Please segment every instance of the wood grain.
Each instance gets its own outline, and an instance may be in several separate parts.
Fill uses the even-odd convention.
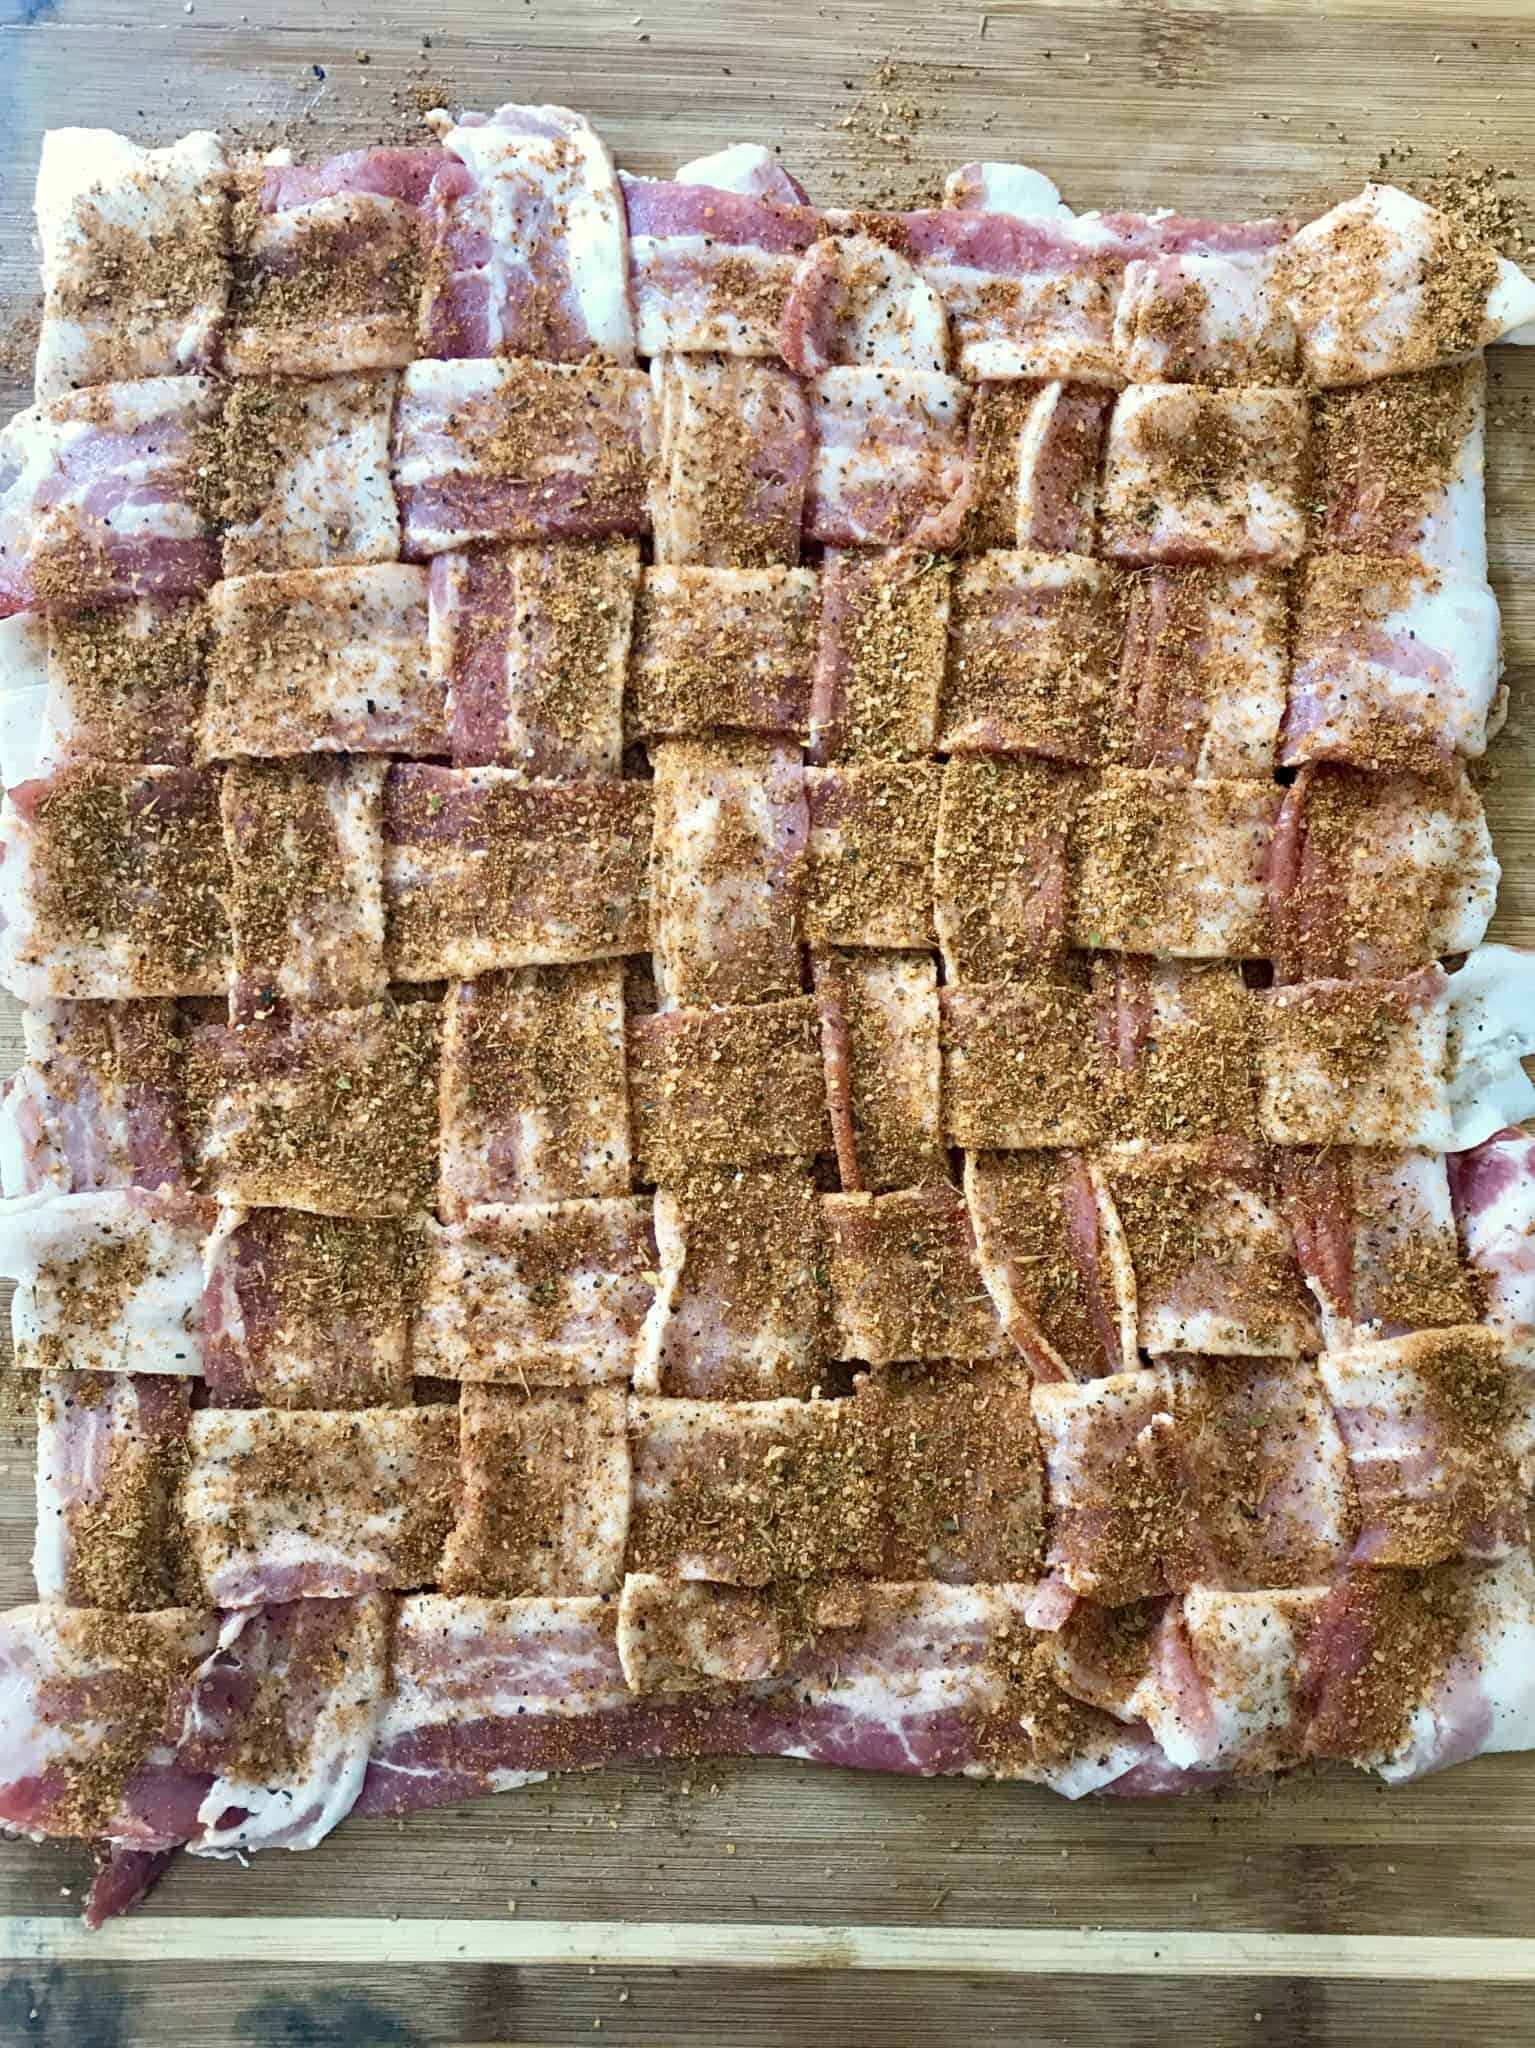
[[[136,2048],[147,2043],[347,2043],[352,2048],[588,2040],[950,2043],[958,2031],[1018,2043],[1278,2043],[1528,2044],[1535,1961],[1535,1758],[1496,1758],[1398,1792],[1342,1772],[1177,1802],[1063,1802],[1032,1788],[859,1779],[782,1764],[612,1771],[409,1821],[348,1823],[315,1856],[259,1858],[249,1870],[185,1859],[142,1913],[92,1941],[73,1928],[85,1861],[62,1847],[0,1849],[0,2042]],[[431,6],[316,7],[307,0],[6,0],[0,31],[0,313],[20,315],[35,299],[29,188],[44,127],[99,122],[157,140],[199,124],[287,141],[305,155],[415,132],[415,98],[429,82],[463,105],[549,98],[585,108],[628,168],[655,172],[741,137],[770,139],[822,200],[918,196],[967,157],[1020,157],[1047,169],[1074,204],[1165,204],[1226,215],[1306,208],[1350,188],[1410,144],[1398,175],[1433,175],[1451,158],[1503,167],[1535,223],[1535,7],[1531,0],[1327,0],[1057,0],[806,5],[806,0],[432,0]],[[1485,794],[1505,872],[1496,935],[1535,945],[1535,717],[1535,350],[1494,352],[1490,487],[1494,578],[1503,606],[1514,711]],[[0,1603],[26,1599],[32,1513],[28,1432],[0,1422]],[[899,144],[870,143],[871,71],[883,57],[896,62]],[[13,1064],[19,1039],[12,1006],[0,1010],[0,1067]]]

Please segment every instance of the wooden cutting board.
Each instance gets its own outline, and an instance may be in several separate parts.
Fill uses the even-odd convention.
[[[145,2043],[342,2044],[357,2048],[500,2042],[880,2042],[1301,2044],[1535,2042],[1535,1757],[1490,1759],[1401,1792],[1343,1773],[1184,1801],[1068,1804],[1033,1788],[879,1780],[771,1764],[606,1772],[410,1820],[348,1824],[313,1856],[264,1855],[250,1870],[184,1859],[145,1909],[96,1938],[75,1931],[84,1857],[64,1849],[0,1844],[0,2042],[136,2048]],[[261,0],[0,0],[0,318],[34,303],[29,194],[42,129],[68,123],[113,125],[154,140],[203,124],[311,154],[413,134],[420,104],[558,100],[588,111],[626,167],[653,173],[739,138],[775,141],[817,199],[898,203],[930,193],[946,167],[976,156],[1026,159],[1051,173],[1074,205],[1163,205],[1233,217],[1324,204],[1381,167],[1410,180],[1462,164],[1499,167],[1535,222],[1535,3],[1495,0],[1491,14],[1456,0],[1045,0],[1045,4],[767,0],[451,0],[374,8]],[[1493,355],[1491,479],[1493,571],[1503,605],[1514,707],[1486,795],[1505,872],[1496,936],[1535,945],[1534,725],[1524,703],[1535,673],[1535,351]],[[29,1597],[31,1446],[14,1430],[0,1438],[0,1605]],[[14,1009],[0,1021],[0,1054],[15,1063]]]

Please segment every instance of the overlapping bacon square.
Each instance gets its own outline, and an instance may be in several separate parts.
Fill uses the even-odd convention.
[[[807,770],[804,782],[809,826],[803,921],[807,939],[841,947],[924,948],[933,944],[933,864],[944,772],[937,763],[869,763]]]
[[[1101,1050],[1087,991],[1047,981],[1022,982],[944,990],[942,1004],[944,1134],[951,1145],[982,1150],[1081,1148],[1103,1138],[1109,1106]]]
[[[821,619],[810,716],[810,758],[817,762],[862,763],[871,759],[906,760],[934,751],[950,616],[951,573],[948,562],[919,549],[856,550],[828,548],[823,556]]]
[[[1088,782],[1079,772],[1049,761],[985,755],[951,758],[944,767],[933,868],[935,921],[948,982],[987,982],[1045,976],[1062,965],[1067,943],[1071,836]]]
[[[900,1361],[988,1359],[1003,1349],[1002,1333],[980,1273],[974,1231],[962,1195],[947,1183],[883,1194],[845,1193],[824,1197],[834,1315],[840,1357],[878,1364]]]
[[[651,370],[658,456],[650,486],[649,514],[657,563],[750,570],[797,563],[814,458],[812,409],[802,383],[779,368],[735,356],[663,355],[654,357]]]
[[[643,1180],[666,1182],[690,1166],[743,1165],[775,1158],[810,1158],[831,1149],[816,1001],[810,996],[711,1009],[676,1008],[630,1019],[627,1037],[629,1094],[635,1173]]]
[[[935,962],[923,954],[824,951],[814,956],[813,971],[833,1141],[843,1190],[881,1192],[946,1179],[941,1052],[941,1009]]]
[[[825,370],[810,382],[810,404],[815,454],[803,512],[805,537],[836,547],[901,545],[943,548],[956,540],[964,511],[967,386],[942,372],[910,369],[843,367]]]
[[[26,1063],[7,1081],[0,1110],[0,1173],[6,1195],[85,1192],[105,1188],[187,1186],[187,1167],[182,1099],[182,1044],[174,1001],[150,1000],[118,1002],[49,1000],[27,1006],[22,1016]]]
[[[637,347],[644,356],[719,352],[742,357],[778,357],[780,323],[802,252],[815,242],[820,228],[816,211],[776,191],[732,190],[680,174],[676,180],[621,177],[628,222],[628,250]]]
[[[1188,568],[1158,567],[1132,577],[1118,683],[1119,740],[1129,766],[1180,770],[1199,778],[1247,778],[1272,774],[1279,731],[1286,709],[1290,661],[1286,580],[1276,572],[1208,566]]]
[[[1283,566],[1297,559],[1306,543],[1306,481],[1310,418],[1304,394],[1293,388],[1249,386],[1227,392],[1170,384],[1133,386],[1118,399],[1108,428],[1100,519],[1101,544],[1109,558],[1127,564],[1253,562]]]
[[[168,603],[143,600],[39,620],[46,646],[46,692],[37,744],[37,765],[104,760],[189,766],[195,758],[209,635],[207,607],[200,597]]]
[[[218,426],[216,485],[224,576],[235,577],[398,560],[401,544],[400,523],[389,468],[389,439],[399,378],[389,373],[319,377],[253,377],[238,379],[225,390]]]
[[[643,738],[707,734],[727,729],[794,738],[807,730],[819,609],[818,578],[813,570],[784,568],[742,570],[666,565],[645,571],[637,612],[631,676],[632,702],[631,731]]]

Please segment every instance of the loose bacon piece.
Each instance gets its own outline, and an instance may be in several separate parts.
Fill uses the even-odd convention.
[[[894,548],[873,553],[828,548],[823,560],[821,620],[810,712],[810,759],[822,763],[925,757],[936,748],[938,708],[944,673],[950,611],[951,565],[922,551]]]
[[[1296,560],[1306,543],[1305,487],[1310,417],[1301,391],[1250,386],[1229,392],[1205,390],[1191,385],[1144,385],[1121,393],[1108,428],[1100,521],[1103,553],[1127,564],[1255,561],[1282,566]]]
[[[360,1790],[387,1688],[390,1605],[381,1595],[365,1595],[352,1599],[305,1599],[237,1611],[222,1618],[216,1647],[194,1675],[177,1760],[182,1767],[207,1776],[191,1853],[213,1857],[240,1856],[260,1848],[313,1849],[350,1811]]]
[[[412,1377],[406,1336],[420,1281],[422,1250],[414,1228],[391,1220],[319,1217],[288,1209],[224,1207],[206,1246],[203,1317],[206,1333],[204,1372],[214,1406],[308,1409],[369,1408],[410,1403]]]
[[[810,381],[810,403],[816,454],[804,508],[805,537],[832,546],[909,546],[943,548],[957,538],[964,511],[967,390],[956,378],[924,370],[828,369]]]
[[[203,758],[267,757],[322,752],[445,754],[448,750],[444,684],[427,668],[428,574],[417,566],[385,565],[294,571],[275,576],[234,577],[217,584],[208,604],[213,640],[208,663],[209,687],[199,734]]]
[[[232,1016],[237,1023],[269,1013],[278,1003],[306,1009],[339,1008],[378,1000],[385,995],[381,809],[386,763],[346,756],[282,761],[237,760],[223,777],[220,802],[232,878],[228,906],[233,938]]]
[[[641,1180],[671,1182],[694,1166],[745,1165],[771,1158],[809,1158],[831,1149],[815,1000],[807,997],[705,1010],[680,1008],[630,1019],[626,1038],[635,1171]]]
[[[444,1004],[442,1075],[440,1212],[451,1219],[479,1203],[526,1203],[624,1194],[629,1188],[629,1115],[625,1074],[623,969],[617,962],[583,966],[523,969],[450,985]]]
[[[714,1400],[740,1400],[810,1394],[832,1349],[823,1221],[814,1183],[801,1164],[690,1170],[675,1185],[656,1190],[654,1224],[661,1282],[633,1376],[637,1391]]]
[[[562,364],[523,359],[462,362],[416,361],[403,373],[394,424],[394,480],[403,526],[403,552],[414,561],[476,542],[592,539],[643,532],[648,522],[645,488],[655,448],[651,393],[642,373],[602,363]]]
[[[1295,382],[1296,338],[1294,326],[1275,279],[1276,265],[1284,262],[1283,250],[1237,255],[1173,252],[1128,263],[1114,321],[1114,349],[1120,369],[1131,384],[1176,383],[1227,386],[1279,385]]]
[[[569,543],[487,549],[439,555],[432,564],[429,587],[429,642],[432,674],[447,683],[447,717],[455,766],[499,763],[540,779],[617,778],[623,745],[623,701],[640,567],[636,543],[612,541],[593,545]]]
[[[10,1310],[17,1365],[35,1371],[130,1372],[200,1376],[203,1366],[201,1271],[204,1242],[214,1220],[213,1204],[180,1192],[127,1189],[68,1195],[23,1197],[0,1212],[0,1268],[18,1283]]]
[[[780,369],[730,356],[687,356],[658,354],[650,366],[660,455],[650,481],[649,511],[657,563],[746,570],[796,564],[813,460],[813,421],[803,385]]]
[[[1124,592],[1114,571],[1080,556],[1051,557],[1010,551],[983,554],[960,562],[955,585],[950,649],[938,744],[941,752],[1028,752],[1070,764],[1087,765],[1104,758],[1107,718],[1124,625]]]
[[[933,861],[944,772],[937,763],[869,763],[807,770],[805,781],[809,826],[804,913],[805,933],[810,940],[848,947],[921,948],[933,945]]]
[[[64,613],[140,598],[172,599],[200,591],[219,575],[219,550],[201,503],[200,453],[203,431],[219,409],[217,390],[209,378],[188,376],[99,385],[16,415],[0,433],[0,616],[27,609]]]
[[[1257,1137],[1254,1042],[1258,1019],[1253,998],[1236,963],[1205,965],[1122,954],[1098,957],[1093,964],[1096,1027],[1104,1043],[1112,1084],[1111,1123],[1120,1138],[1161,1143],[1220,1138],[1248,1139]]]
[[[630,732],[641,737],[711,733],[723,728],[791,737],[807,731],[819,601],[818,578],[813,570],[778,567],[759,571],[661,565],[645,571],[636,617],[631,682]]]
[[[195,734],[203,693],[209,622],[203,601],[193,598],[170,604],[144,601],[57,617],[46,622],[47,690],[38,759],[48,764],[103,760],[189,766],[194,758]],[[26,778],[8,774],[10,783]]]
[[[1535,283],[1464,223],[1392,186],[1373,183],[1300,229],[1281,258],[1278,279],[1299,335],[1302,367],[1310,384],[1325,387],[1358,383],[1465,358],[1535,317]]]
[[[84,762],[12,788],[0,820],[4,875],[0,931],[0,980],[23,1000],[80,995],[109,998],[221,993],[228,979],[230,938],[223,902],[230,878],[218,812],[218,776],[205,770]]]
[[[438,1018],[433,1005],[419,1002],[296,1015],[282,1022],[260,1021],[237,1028],[201,1027],[188,1055],[198,1093],[208,1106],[200,1160],[205,1183],[223,1202],[252,1207],[285,1207],[338,1216],[399,1216],[428,1205],[435,1185],[438,1120]]]
[[[1317,550],[1416,558],[1429,568],[1475,581],[1486,580],[1485,443],[1486,368],[1479,355],[1467,363],[1393,377],[1356,389],[1322,393],[1313,401],[1313,547]]]
[[[982,1277],[1007,1335],[1039,1380],[1091,1380],[1119,1372],[1135,1358],[1137,1338],[1134,1276],[1116,1209],[1100,1168],[1078,1153],[971,1152],[966,1155],[964,1185]]]
[[[1092,1023],[1091,999],[1086,992],[1049,982],[1015,982],[944,990],[942,999],[943,1129],[947,1143],[958,1148],[1007,1150],[1084,1147],[1105,1135],[1108,1103],[1101,1050]]]
[[[1067,933],[1084,947],[1199,959],[1252,958],[1268,955],[1272,938],[1265,881],[1282,792],[1269,783],[1242,779],[1194,780],[1163,770],[1110,769],[1084,798],[1071,830],[1073,886]]]
[[[1535,1090],[1522,1064],[1535,1050],[1535,955],[1521,949],[1485,944],[1474,950],[1443,986],[1448,1011],[1446,1023],[1447,1092],[1451,1133],[1447,1149],[1459,1151],[1474,1147],[1506,1125],[1535,1114]]]
[[[947,1178],[941,1107],[940,1003],[935,964],[930,957],[893,953],[817,953],[813,965],[828,1102],[842,1189],[881,1192]]]
[[[1430,778],[1406,774],[1386,778],[1318,764],[1303,769],[1286,795],[1274,838],[1269,880],[1274,925],[1276,973],[1284,980],[1363,976],[1390,977],[1479,945],[1492,914],[1500,871],[1479,799],[1462,770]]]
[[[562,107],[504,105],[490,115],[466,114],[456,123],[440,112],[430,122],[447,152],[437,163],[423,213],[427,276],[420,310],[424,352],[441,357],[531,356],[568,363],[595,354],[620,363],[633,362],[634,333],[627,286],[624,205],[610,155],[588,120]]]
[[[680,175],[676,182],[620,176],[628,217],[628,249],[638,351],[644,356],[719,351],[742,357],[778,357],[780,324],[802,252],[814,245],[820,228],[816,211],[783,193],[727,189]]]
[[[630,1511],[630,1456],[626,1422],[626,1393],[620,1386],[577,1392],[466,1385],[462,1391],[460,1469],[464,1506],[443,1550],[438,1578],[444,1593],[491,1595],[616,1593],[621,1585]]]
[[[1087,783],[1078,771],[1041,760],[982,756],[951,759],[944,768],[934,855],[934,911],[947,979],[951,984],[1011,980],[1049,973],[1061,964],[1066,949],[1069,839]]]
[[[1525,1501],[1510,1435],[1514,1387],[1502,1335],[1477,1324],[1376,1341],[1322,1354],[1319,1369],[1348,1450],[1364,1524],[1354,1557],[1367,1564],[1425,1566],[1459,1555],[1488,1558],[1503,1556],[1525,1539]]]
[[[1322,555],[1304,565],[1296,592],[1292,681],[1281,741],[1282,765],[1330,759],[1369,769],[1435,771],[1460,756],[1477,758],[1485,752],[1501,668],[1498,601],[1487,583],[1449,577],[1414,560],[1360,555]]]
[[[1178,1352],[1255,1357],[1297,1357],[1316,1352],[1320,1334],[1288,1227],[1274,1203],[1270,1174],[1262,1157],[1217,1143],[1119,1148],[1106,1155],[1101,1163],[1124,1233],[1135,1275],[1140,1346],[1153,1355]]]
[[[614,1196],[606,1199],[477,1207],[461,1222],[426,1228],[419,1303],[415,1304],[411,1329],[412,1360],[416,1374],[465,1382],[513,1382],[534,1387],[586,1387],[628,1379],[655,1295],[657,1252],[649,1199]]]
[[[813,243],[798,263],[784,306],[779,329],[779,350],[790,369],[807,378],[838,365],[944,373],[950,364],[948,320],[941,297],[921,278],[909,260],[886,243],[859,232],[825,236]]]
[[[943,187],[944,207],[1009,215],[1022,219],[1073,218],[1054,183],[1045,174],[1029,166],[997,161],[970,161],[948,174]]]
[[[1180,770],[1201,778],[1266,776],[1272,773],[1289,677],[1289,645],[1286,586],[1280,576],[1259,570],[1209,567],[1150,569],[1132,578],[1120,671],[1120,713],[1129,766]]]
[[[1259,995],[1259,1122],[1266,1139],[1281,1146],[1349,1144],[1446,1150],[1453,1136],[1448,1081],[1448,979],[1437,965],[1394,980],[1318,981],[1274,988]]]
[[[159,1377],[68,1371],[42,1379],[38,1403],[37,1523],[32,1566],[39,1598],[113,1610],[154,1610],[197,1596],[189,1575],[178,1500],[190,1409],[187,1383]]]
[[[797,749],[746,739],[664,741],[653,749],[655,810],[650,933],[657,987],[663,1006],[756,1002],[797,993],[800,985],[799,911],[808,828],[803,774]]]
[[[406,982],[473,977],[488,970],[604,959],[644,950],[647,937],[647,875],[651,850],[651,789],[638,782],[525,783],[519,772],[494,767],[454,769],[411,763],[392,766],[384,794],[384,883],[388,952],[392,978]]]
[[[173,1002],[148,1000],[123,1003],[40,1002],[29,1005],[21,1018],[27,1061],[6,1084],[0,1122],[0,1162],[6,1194],[86,1192],[106,1188],[185,1186],[187,1178],[181,1115],[181,1045]]]
[[[220,491],[223,574],[230,577],[396,560],[400,552],[400,525],[389,469],[389,436],[399,378],[390,374],[328,377],[317,381],[295,378],[244,378],[225,393],[219,428],[221,460],[213,478]]]
[[[190,1418],[190,1462],[181,1497],[193,1559],[209,1598],[220,1606],[237,1607],[314,1597],[330,1599],[433,1583],[458,1509],[458,1413],[448,1406],[293,1412],[269,1408],[200,1410]]]
[[[850,1193],[826,1195],[822,1205],[829,1237],[832,1296],[840,1357],[878,1364],[892,1361],[990,1358],[1003,1349],[1002,1332],[980,1272],[974,1232],[960,1191],[942,1184],[880,1195]]]
[[[36,212],[44,297],[36,363],[36,396],[40,403],[84,387],[122,379],[148,378],[210,366],[228,298],[226,162],[217,135],[198,130],[161,149],[145,149],[106,129],[62,128],[43,134],[36,185]]]

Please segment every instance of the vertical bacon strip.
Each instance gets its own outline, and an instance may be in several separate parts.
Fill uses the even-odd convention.
[[[187,1172],[181,1110],[181,1042],[174,1003],[166,999],[114,1003],[46,1001],[27,1006],[22,1022],[27,1061],[6,1083],[0,1115],[0,1161],[6,1194],[74,1193],[121,1187],[185,1187]]]
[[[185,1463],[190,1406],[187,1382],[156,1377],[70,1371],[44,1378],[38,1404],[37,1525],[32,1567],[39,1597],[84,1607],[140,1611],[158,1609],[197,1596],[190,1572],[177,1492]]]
[[[656,355],[650,367],[660,456],[651,479],[649,508],[657,563],[746,570],[797,564],[814,448],[812,418],[803,386],[780,369],[737,356]]]

